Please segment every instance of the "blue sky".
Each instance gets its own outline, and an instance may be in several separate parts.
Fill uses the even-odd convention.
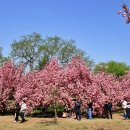
[[[6,57],[10,52],[10,43],[15,39],[19,39],[21,35],[29,34],[33,32],[38,32],[44,37],[49,36],[53,36],[57,35],[67,40],[72,39],[76,41],[76,46],[86,51],[91,58],[97,63],[102,62],[106,62],[112,60],[123,62],[125,62],[130,65],[130,54],[129,56],[130,48],[130,24],[125,24],[125,19],[118,15],[117,14],[117,10],[121,10],[121,4],[122,4],[121,0],[0,0],[0,46],[3,47],[3,53]],[[124,0],[124,1],[130,8],[130,1]]]

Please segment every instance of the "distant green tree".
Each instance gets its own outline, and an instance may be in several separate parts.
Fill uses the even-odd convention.
[[[2,56],[2,47],[0,47],[0,59]]]
[[[3,50],[1,46],[0,48],[0,66],[6,61],[10,58],[8,57],[4,57],[2,53],[2,49]]]
[[[105,72],[113,74],[119,77],[120,76],[121,76],[125,75],[128,71],[129,69],[130,71],[130,66],[125,63],[122,62],[110,61],[106,63],[103,63],[103,62],[96,65],[94,71],[96,73],[101,71],[105,71]]]
[[[37,62],[40,56],[40,54],[38,50],[43,41],[42,38],[43,37],[39,34],[34,32],[34,33],[22,36],[20,40],[18,41],[15,40],[11,45],[11,55],[13,59],[19,62],[24,63],[27,65],[29,65],[30,70],[32,71],[34,69],[35,65]]]
[[[87,66],[90,66],[88,67],[92,68],[94,64],[94,61],[88,56],[86,52],[76,47],[75,42],[74,40],[68,40],[70,41],[65,40],[60,37],[56,36],[52,37],[48,37],[44,40],[44,44],[40,46],[39,51],[41,54],[42,52],[42,57],[39,62],[38,68],[40,69],[53,58],[57,58],[62,65],[66,65],[70,61],[73,56],[79,56],[83,57],[86,62]]]

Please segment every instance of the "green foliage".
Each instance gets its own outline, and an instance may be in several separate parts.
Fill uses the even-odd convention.
[[[0,47],[0,59],[2,56],[2,47]]]
[[[40,70],[44,67],[47,63],[48,62],[47,57],[43,56],[38,62],[38,64],[37,69]]]
[[[56,107],[58,113],[59,112],[63,112],[65,108],[66,107],[60,106],[62,105],[57,105],[57,109]],[[50,106],[49,108],[48,106],[47,112],[54,112],[54,108],[56,108],[54,106]]]
[[[68,41],[56,36],[52,37],[47,37],[44,39],[42,39],[42,37],[40,34],[36,33],[31,33],[33,34],[28,34],[21,37],[17,42],[15,39],[11,45],[11,57],[18,63],[23,63],[30,67],[31,72],[35,68],[39,69],[39,70],[43,68],[50,60],[54,58],[58,59],[59,63],[63,64],[61,65],[66,65],[71,60],[73,56],[82,56],[86,62],[87,65],[91,68],[93,67],[94,63],[92,59],[88,56],[86,52],[76,47],[75,42],[76,41],[70,40]]]
[[[39,47],[42,43],[42,38],[40,34],[34,32],[34,33],[22,36],[19,41],[17,41],[15,40],[11,45],[11,55],[14,60],[18,60],[19,62],[24,63],[27,65],[29,65],[31,71],[32,70],[34,69],[35,62],[36,63],[40,56],[39,51],[38,52]]]
[[[102,63],[97,64],[94,69],[94,72],[97,73],[102,71],[106,72],[107,70],[107,66],[108,68],[107,63],[101,62]]]
[[[39,116],[52,117],[54,117],[55,113],[55,106],[53,105],[54,106],[50,106],[46,108],[40,107],[39,106],[36,110],[35,108],[31,114],[31,116],[36,116],[34,117]],[[63,110],[64,112],[65,107],[60,105],[57,105],[56,110],[57,110],[57,114],[58,116],[62,116]]]
[[[93,67],[94,63],[92,59],[91,60],[89,56],[88,56],[86,52],[76,47],[75,42],[76,41],[70,40],[68,41],[56,36],[54,37],[48,37],[44,40],[44,44],[39,47],[39,52],[42,53],[42,57],[39,62],[38,68],[40,69],[53,58],[57,58],[62,65],[66,65],[71,60],[73,56],[79,56],[83,57],[86,62],[87,65],[91,68]]]
[[[100,63],[97,65],[96,66],[94,70],[95,73],[97,73],[101,71],[105,71],[105,72],[113,74],[117,76],[117,77],[125,75],[128,71],[129,69],[130,71],[130,65],[129,67],[126,63],[113,61],[110,61],[106,63]]]
[[[10,57],[4,57],[2,54],[2,47],[0,47],[0,66],[5,62],[10,59],[8,58]]]

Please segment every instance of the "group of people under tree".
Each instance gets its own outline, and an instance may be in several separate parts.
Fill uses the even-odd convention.
[[[80,120],[81,120],[82,117],[81,114],[82,116],[81,111],[82,105],[83,105],[81,100],[78,97],[75,102],[74,108],[67,111],[66,109],[62,116],[63,117],[69,117],[73,116],[72,113],[75,114],[75,119]],[[26,122],[25,121],[25,115],[27,108],[25,101],[26,100],[22,100],[21,105],[18,103],[16,104],[15,113],[15,122],[18,122],[19,121],[19,117],[20,115],[22,119],[20,123]],[[112,100],[108,100],[106,101],[105,101],[104,105],[102,109],[103,109],[103,112],[104,118],[109,119],[109,118],[112,119]],[[126,101],[128,100],[125,97],[122,103],[123,112],[123,116],[125,119],[129,119],[128,118],[130,115],[130,103]],[[86,111],[86,117],[91,120],[92,119],[93,107],[93,102],[90,98],[87,103],[86,109],[85,113]]]
[[[19,117],[20,115],[22,119],[20,123],[26,122],[25,121],[25,114],[27,107],[25,101],[26,100],[22,100],[21,105],[18,103],[16,103],[15,112],[15,122],[18,122],[19,121]]]
[[[77,120],[81,120],[81,107],[82,103],[81,100],[77,99],[76,103],[75,104],[74,111],[75,109],[76,118]],[[93,103],[92,105],[92,100],[90,100],[87,102],[86,115],[88,119],[92,119],[92,114],[93,108],[92,107]]]
[[[82,105],[83,105],[81,100],[80,99],[76,99],[74,108],[71,112],[71,113],[70,115],[70,111],[68,112],[69,114],[69,118],[70,116],[71,115],[71,117],[73,112],[75,115],[75,119],[80,120],[81,120],[82,116],[81,117],[82,113],[81,115],[81,109]],[[112,120],[112,104],[111,99],[110,101],[106,101],[103,108],[103,115],[106,117],[103,117],[108,119],[111,118]],[[86,109],[85,112],[86,117],[91,120],[92,119],[93,111],[93,103],[91,99],[89,99],[87,103]],[[66,110],[63,114],[63,117],[67,117],[67,113]]]
[[[78,98],[73,100],[75,100],[74,108],[70,109],[72,108],[66,108],[66,106],[62,116],[64,118],[68,117],[72,117],[78,120],[81,120],[82,117],[81,116],[82,114],[81,113],[82,101]],[[91,120],[92,116],[92,103],[90,100],[90,104],[88,101],[88,106],[89,106],[88,110],[89,110],[90,107],[91,111],[88,111],[86,110],[86,116],[90,115],[89,116]]]
[[[106,100],[102,109],[103,109],[103,117],[107,119],[111,119],[113,118],[112,115],[112,99],[108,100]],[[125,97],[122,103],[123,113],[124,120],[125,119],[126,119],[130,118],[130,102],[127,101],[130,101],[126,98]],[[81,120],[81,109],[82,101],[79,99],[77,99],[75,103],[74,110],[74,114],[75,112],[76,118],[77,120]],[[93,103],[91,99],[89,101],[88,99],[86,110],[86,117],[91,120],[92,119],[93,111]]]

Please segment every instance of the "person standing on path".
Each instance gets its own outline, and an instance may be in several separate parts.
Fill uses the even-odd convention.
[[[25,101],[26,100],[22,100],[21,106],[20,113],[22,120],[20,123],[26,122],[25,121],[25,114],[27,107]]]
[[[20,107],[19,103],[16,103],[15,112],[15,121],[13,122],[18,122],[19,118],[20,111]]]
[[[109,111],[108,105],[108,101],[105,101],[104,108],[104,110],[105,118],[109,119],[108,111]]]
[[[77,99],[75,104],[75,108],[76,118],[77,120],[81,120],[81,100]]]
[[[123,112],[123,116],[126,120],[127,119],[127,115],[126,111],[127,105],[127,101],[125,97],[122,103]]]
[[[112,101],[111,99],[108,103],[108,117],[109,119],[109,115],[112,120]]]
[[[93,103],[92,105],[92,100],[89,100],[87,104],[88,108],[87,109],[88,119],[92,120],[90,119],[92,119],[92,114],[93,108],[92,107]]]

